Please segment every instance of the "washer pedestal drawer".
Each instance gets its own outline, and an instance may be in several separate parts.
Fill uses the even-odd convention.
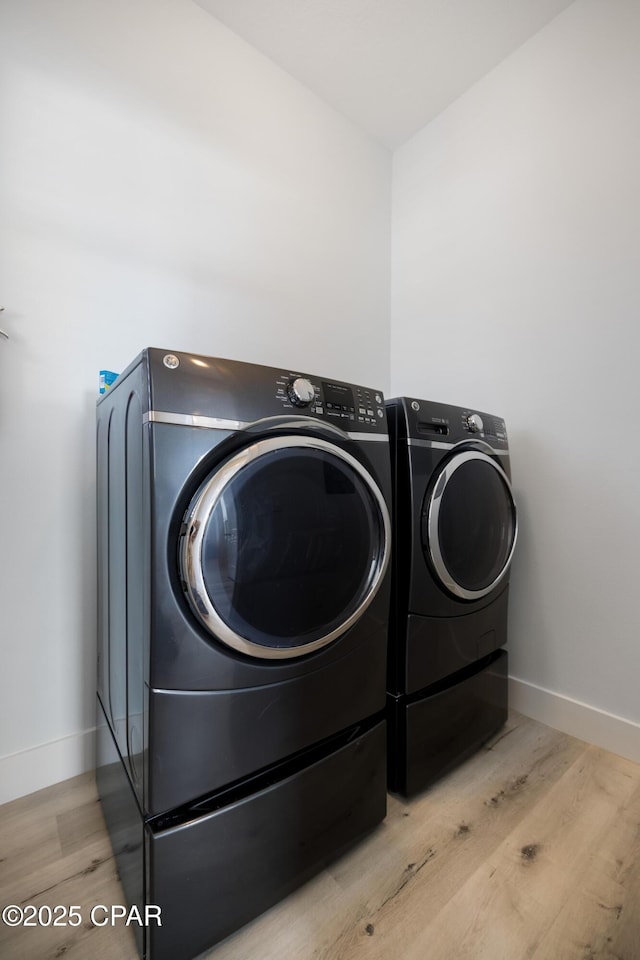
[[[414,795],[466,758],[495,733],[506,722],[508,705],[507,668],[507,651],[501,650],[492,654],[466,670],[435,686],[409,698],[388,696],[388,759],[389,789],[406,796]]]

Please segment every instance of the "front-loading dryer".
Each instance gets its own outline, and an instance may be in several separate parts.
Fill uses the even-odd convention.
[[[507,640],[508,579],[517,535],[517,515],[510,482],[510,457],[504,419],[467,408],[404,397],[387,401],[392,458],[394,552],[388,664],[389,788],[409,796],[416,793],[474,750],[505,722],[507,709],[507,653],[502,648]]]
[[[148,928],[141,949],[155,960],[194,956],[279,899],[329,859],[384,818],[386,810],[385,672],[391,549],[388,431],[383,396],[376,390],[291,370],[148,348],[130,366],[98,402],[99,712],[99,788],[125,888],[132,902],[162,905],[163,928]]]

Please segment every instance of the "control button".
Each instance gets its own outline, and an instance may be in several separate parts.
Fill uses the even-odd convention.
[[[362,407],[359,407],[358,409],[358,413],[362,415],[365,415],[366,413],[366,409]]]
[[[290,382],[287,388],[288,397],[294,405],[301,407],[308,406],[315,397],[315,391],[313,386],[308,379],[300,377]]]
[[[359,415],[358,417],[358,421],[361,422],[365,422],[365,418],[363,416]]]
[[[367,416],[372,417],[374,416],[374,411],[371,409],[367,409],[366,414],[367,412]]]
[[[381,418],[385,415],[384,414],[382,409],[378,409],[377,411],[377,415],[380,419]]]
[[[375,400],[377,404],[381,404],[382,403],[382,399],[381,395],[377,393],[375,396]]]
[[[473,433],[477,432],[482,431],[483,427],[483,422],[481,417],[477,414],[470,414],[466,419],[466,425],[468,430]]]
[[[322,415],[323,413],[323,408],[320,406],[316,406],[315,411],[318,414]]]

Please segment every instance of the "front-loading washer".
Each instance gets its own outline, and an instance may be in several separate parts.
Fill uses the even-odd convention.
[[[393,567],[388,666],[389,788],[408,796],[421,790],[485,741],[505,722],[507,710],[507,632],[508,579],[517,535],[517,513],[510,482],[510,456],[504,419],[466,408],[401,396],[387,402],[392,461],[393,505]]]
[[[388,434],[383,395],[375,390],[298,371],[147,348],[99,400],[97,438],[99,625],[98,715],[99,727],[98,785],[123,884],[131,903],[162,906],[162,927],[147,927],[139,944],[143,955],[156,960],[191,958],[269,906],[382,819],[386,811],[385,675],[391,544]]]

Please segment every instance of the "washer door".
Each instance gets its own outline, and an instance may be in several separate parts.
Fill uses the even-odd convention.
[[[374,479],[356,458],[325,439],[303,436],[280,436],[259,440],[232,456],[213,472],[195,496],[187,512],[180,550],[181,574],[188,602],[207,632],[235,650],[260,658],[293,658],[321,648],[340,636],[360,618],[377,593],[390,558],[390,521],[385,501]]]
[[[457,597],[469,600],[482,598],[496,587],[507,574],[511,561],[517,536],[517,514],[509,480],[502,468],[488,455],[473,449],[456,454],[443,465],[425,499],[422,515],[422,545],[424,554],[442,585]]]

